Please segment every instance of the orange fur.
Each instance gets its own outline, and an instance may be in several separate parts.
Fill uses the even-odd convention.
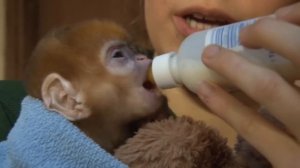
[[[164,167],[177,168],[237,168],[238,166],[235,160],[231,149],[226,144],[226,140],[220,136],[218,132],[206,126],[203,122],[199,122],[187,117],[180,118],[172,118],[148,124],[141,128],[133,138],[128,139],[126,144],[117,149],[114,155],[132,168],[141,168],[145,167],[150,168],[160,168]]]
[[[99,54],[102,46],[109,40],[124,40],[128,41],[129,37],[126,31],[118,25],[111,22],[101,22],[97,20],[92,21],[87,21],[76,25],[55,30],[47,34],[39,43],[35,49],[28,63],[25,76],[27,92],[31,95],[41,99],[40,89],[45,76],[52,72],[56,72],[72,82],[85,81],[89,78],[90,79],[95,77],[95,74],[99,74],[100,77],[106,74],[105,69],[96,62],[100,62]]]
[[[33,53],[26,70],[26,74],[25,83],[28,94],[39,99],[46,101],[46,106],[52,110],[60,113],[70,120],[86,134],[108,151],[111,152],[133,134],[142,119],[147,121],[158,113],[168,116],[169,113],[161,111],[159,106],[163,106],[166,102],[162,95],[157,96],[157,100],[153,100],[157,107],[152,107],[147,100],[146,95],[141,95],[139,90],[143,83],[137,83],[135,77],[140,76],[142,80],[146,72],[139,72],[137,67],[142,65],[144,69],[150,64],[144,64],[137,61],[136,56],[137,52],[128,52],[130,61],[134,67],[134,74],[117,75],[110,72],[105,63],[107,51],[105,47],[110,41],[119,41],[126,42],[130,41],[130,37],[124,29],[115,23],[104,21],[93,20],[84,22],[78,24],[53,31],[44,37],[39,43]],[[58,75],[48,76],[53,73]],[[49,79],[51,82],[44,82]]]

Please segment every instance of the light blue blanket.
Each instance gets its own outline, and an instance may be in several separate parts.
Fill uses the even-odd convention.
[[[123,164],[111,155],[105,151],[70,122],[56,112],[48,111],[45,107],[42,102],[27,95],[22,102],[22,108],[21,113],[14,127],[9,134],[7,140],[0,143],[0,167],[3,168],[80,168],[86,167],[87,168],[126,168],[127,166]]]

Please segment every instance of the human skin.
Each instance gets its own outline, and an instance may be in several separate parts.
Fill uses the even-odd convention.
[[[157,54],[160,54],[171,51],[176,51],[182,41],[185,37],[193,32],[204,30],[202,29],[198,29],[188,30],[188,32],[184,32],[180,27],[184,27],[186,25],[180,25],[176,20],[190,14],[197,14],[209,16],[215,19],[225,20],[230,20],[230,22],[233,22],[255,17],[269,14],[273,12],[280,7],[290,4],[298,0],[231,0],[191,0],[187,1],[177,0],[145,0],[145,17],[147,30],[152,44]],[[220,16],[218,15],[225,15],[228,17]]]
[[[204,52],[202,60],[208,67],[219,73],[234,83],[244,92],[263,106],[286,127],[286,131],[283,131],[271,123],[266,120],[252,109],[248,107],[216,85],[206,82],[199,84],[199,89],[198,94],[200,98],[212,111],[228,123],[251,144],[268,159],[274,167],[283,168],[287,167],[291,168],[300,166],[300,147],[299,143],[300,139],[300,110],[299,106],[300,102],[299,84],[299,80],[294,83],[289,83],[282,77],[275,72],[247,61],[235,53],[223,48],[216,46],[209,46]],[[300,39],[300,3],[295,4],[281,9],[275,12],[275,18],[265,18],[242,30],[241,35],[241,43],[248,47],[260,48],[261,47],[269,49],[285,57],[299,67],[300,65],[299,49]],[[238,75],[234,67],[240,67]]]
[[[288,5],[296,2],[299,0],[225,0],[191,0],[187,1],[177,0],[144,0],[145,16],[147,30],[152,44],[157,55],[172,51],[177,51],[178,48],[183,39],[193,32],[203,30],[211,27],[238,21],[270,14],[280,7]],[[217,128],[225,136],[229,138],[229,144],[232,145],[235,143],[235,131],[230,127],[218,118],[207,112],[203,105],[199,105],[200,100],[196,100],[189,95],[187,96],[186,90],[179,88],[168,90],[164,92],[168,97],[171,109],[178,115],[189,115],[196,119],[202,120],[206,122],[211,126]],[[194,26],[191,28],[191,23],[187,24],[183,18],[190,15],[198,15],[207,17],[213,17],[209,20],[220,20],[220,22],[210,22],[213,24],[195,24],[200,26]]]

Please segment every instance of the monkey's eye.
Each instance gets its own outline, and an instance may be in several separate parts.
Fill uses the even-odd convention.
[[[112,56],[114,58],[121,58],[125,57],[124,54],[121,50],[115,49],[117,50],[113,51]]]
[[[107,51],[107,57],[106,61],[110,64],[114,66],[122,66],[128,63],[129,62],[134,60],[134,55],[133,51],[127,46],[122,44],[120,45],[115,45],[110,47]]]
[[[106,52],[107,52],[106,63],[107,68],[113,73],[116,74],[127,74],[131,72],[134,68],[135,61],[135,53],[125,44],[120,44],[118,45],[114,45],[110,46]]]
[[[134,55],[130,48],[128,46],[124,45],[115,45],[117,46],[113,46],[108,49],[108,54],[111,58],[116,59],[123,59],[127,58],[125,59],[132,57]]]

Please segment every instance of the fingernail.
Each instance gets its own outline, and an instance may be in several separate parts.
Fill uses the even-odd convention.
[[[211,45],[207,47],[206,48],[203,53],[203,57],[208,59],[213,58],[217,56],[220,50],[220,47],[215,45]]]
[[[197,94],[202,101],[206,103],[208,103],[209,98],[212,93],[214,92],[215,88],[214,89],[213,85],[206,81],[201,81],[199,85]]]

